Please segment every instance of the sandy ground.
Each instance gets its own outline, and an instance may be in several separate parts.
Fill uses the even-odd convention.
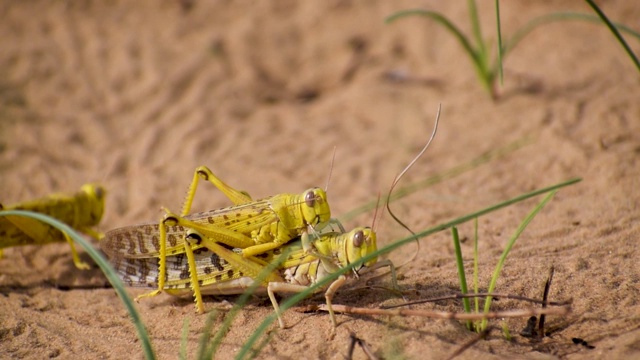
[[[402,182],[417,182],[523,138],[531,140],[517,150],[392,204],[398,215],[415,230],[423,229],[525,192],[579,176],[585,180],[561,191],[531,224],[513,250],[497,286],[497,291],[539,298],[550,266],[556,267],[551,299],[574,299],[571,315],[547,320],[556,331],[539,343],[517,335],[527,319],[493,322],[507,325],[515,336],[510,343],[497,330],[459,358],[640,358],[640,214],[640,85],[638,73],[610,33],[602,27],[578,22],[555,23],[535,30],[505,61],[505,82],[494,102],[477,83],[473,68],[454,38],[430,21],[416,17],[390,25],[383,24],[384,17],[402,8],[431,8],[445,13],[468,32],[466,3],[445,4],[439,1],[215,2],[196,1],[2,2],[0,6],[0,201],[6,205],[59,191],[73,192],[86,182],[99,181],[109,190],[101,231],[161,218],[161,205],[178,211],[196,165],[206,165],[231,185],[249,191],[254,198],[326,185],[334,145],[338,150],[328,193],[333,214],[339,216],[387,191],[392,180],[429,137],[438,104],[442,104],[441,127],[431,148]],[[143,358],[141,347],[124,307],[99,270],[77,271],[64,243],[7,249],[0,265],[0,358]],[[326,314],[305,314],[291,309],[285,316],[292,328],[276,331],[258,357],[339,359],[346,356],[351,330],[383,358],[444,359],[474,337],[460,322],[408,317],[339,316],[336,339],[328,340],[329,321]],[[417,258],[402,269],[401,286],[408,299],[428,298],[456,292],[457,280],[450,235],[444,232],[422,239]],[[183,321],[189,319],[187,354],[194,356],[206,316],[194,314],[192,302],[163,295],[138,304],[160,359],[178,358]],[[480,278],[484,289],[506,241],[538,200],[531,200],[479,218]],[[238,315],[217,356],[231,359],[254,329],[272,310],[267,300],[256,299]],[[532,17],[554,11],[590,11],[583,3],[534,1],[502,5],[503,31],[508,35]],[[390,292],[378,289],[343,290],[334,301],[339,304],[370,307],[401,302]],[[601,4],[612,18],[635,27],[640,8],[628,1],[606,1]],[[196,211],[217,208],[230,204],[217,190],[204,186],[195,203]],[[380,246],[408,235],[386,215],[377,230]],[[473,226],[460,226],[467,266],[471,270]],[[493,1],[480,3],[484,30],[491,30]],[[416,251],[413,244],[388,255],[398,264]],[[455,302],[420,305],[421,309],[460,310]],[[372,212],[347,223],[347,227],[371,224]],[[503,300],[495,304],[496,311],[521,307],[521,303]],[[220,298],[207,298],[207,309],[218,307]],[[586,340],[594,349],[572,343],[572,337]],[[362,360],[366,355],[357,347],[354,357]],[[629,40],[636,53],[640,53],[638,41]],[[322,304],[321,296],[305,303]]]

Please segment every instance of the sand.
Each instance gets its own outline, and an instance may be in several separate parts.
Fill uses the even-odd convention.
[[[522,146],[459,175],[420,190],[392,204],[395,214],[414,230],[422,230],[517,195],[576,177],[584,181],[561,190],[527,228],[511,252],[495,290],[539,299],[551,265],[556,269],[550,299],[573,300],[571,315],[546,319],[553,332],[540,342],[519,336],[527,318],[491,321],[498,328],[506,324],[514,337],[508,342],[497,329],[458,358],[640,358],[640,275],[638,241],[640,233],[640,83],[637,70],[605,27],[576,21],[549,24],[534,31],[507,57],[497,101],[485,93],[460,45],[435,22],[414,17],[386,26],[382,19],[400,9],[429,8],[446,14],[466,32],[470,30],[465,2],[446,3],[430,1],[370,2],[341,1],[307,2],[104,1],[100,2],[3,2],[0,12],[0,203],[9,204],[60,192],[73,192],[86,182],[99,182],[108,189],[107,206],[99,231],[160,219],[163,205],[178,212],[196,166],[207,165],[226,182],[258,198],[327,184],[333,149],[337,148],[328,193],[333,214],[339,216],[387,192],[392,180],[428,140],[439,103],[442,107],[440,126],[433,145],[404,178],[401,185],[414,183],[464,164],[486,153],[525,139]],[[0,358],[143,358],[141,346],[126,310],[97,267],[81,272],[74,267],[66,243],[6,249],[0,268]],[[419,318],[339,315],[336,337],[328,340],[330,322],[326,313],[303,313],[294,309],[284,314],[290,328],[276,331],[257,357],[267,359],[307,358],[338,359],[346,357],[352,331],[381,358],[443,359],[475,337],[458,321]],[[401,269],[400,286],[408,300],[455,294],[458,282],[450,233],[441,232],[421,240],[416,258]],[[178,358],[184,320],[189,320],[187,354],[193,358],[207,316],[195,314],[191,300],[161,295],[137,305],[160,359]],[[480,282],[484,290],[507,240],[540,198],[536,198],[479,218]],[[257,297],[240,313],[216,357],[230,359],[272,309],[267,299]],[[556,11],[590,11],[583,3],[535,2],[502,5],[502,27],[506,37],[532,17]],[[356,284],[339,292],[334,303],[371,308],[403,301],[380,287],[389,286],[389,277],[382,277],[372,289]],[[640,9],[631,2],[607,1],[601,5],[611,18],[631,26],[637,25]],[[202,185],[193,208],[201,211],[229,205],[228,199],[210,186]],[[386,214],[378,225],[378,242],[381,247],[409,234]],[[468,275],[472,271],[473,223],[459,227]],[[492,1],[479,4],[485,35],[494,40]],[[399,265],[417,251],[412,243],[387,255]],[[461,305],[452,301],[414,307],[459,312]],[[373,211],[345,223],[346,228],[372,224]],[[512,300],[499,300],[493,309],[506,310],[528,306]],[[224,307],[223,298],[206,297],[207,310]],[[303,306],[323,303],[321,296],[304,301]],[[584,339],[592,348],[572,343],[572,338]],[[367,358],[358,346],[353,358]],[[638,40],[628,39],[638,54]]]

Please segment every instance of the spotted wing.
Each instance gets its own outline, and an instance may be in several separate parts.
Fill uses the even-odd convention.
[[[275,213],[269,207],[268,198],[251,203],[198,213],[190,214],[186,218],[197,223],[223,227],[250,236],[252,232],[277,220]],[[160,232],[158,223],[146,223],[116,229],[107,232],[101,243],[102,250],[114,257],[136,258],[159,257],[160,251]],[[182,226],[167,226],[167,255],[176,255],[184,252],[184,235],[187,229]]]

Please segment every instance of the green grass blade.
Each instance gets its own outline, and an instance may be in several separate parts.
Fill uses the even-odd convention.
[[[148,334],[139,314],[135,308],[133,302],[129,297],[122,282],[115,271],[104,257],[88,242],[73,229],[69,226],[49,216],[43,214],[30,211],[18,210],[9,210],[7,211],[0,211],[0,216],[22,216],[40,221],[49,225],[67,234],[88,253],[93,260],[100,268],[123,302],[132,319],[138,333],[138,336],[141,342],[146,359],[155,359],[155,357]]]
[[[597,16],[590,14],[586,14],[570,12],[558,12],[556,13],[548,14],[537,17],[529,21],[515,32],[509,40],[505,42],[503,54],[506,58],[507,53],[511,52],[523,38],[538,27],[542,25],[560,21],[577,20],[601,24],[602,20]],[[613,23],[615,28],[640,40],[640,33],[630,28],[623,24],[617,23]]]
[[[458,232],[457,227],[451,227],[454,246],[460,285],[462,295],[468,293],[464,265]],[[462,299],[464,311],[466,313],[470,313],[471,311],[469,299],[465,297]],[[466,323],[468,330],[473,330],[472,322],[468,319]]]
[[[529,144],[533,143],[533,137],[524,137],[504,146],[486,152],[468,162],[462,164],[449,169],[441,173],[427,178],[423,180],[400,188],[393,192],[389,200],[391,202],[407,196],[417,191],[455,177],[489,162],[496,159],[501,158]],[[340,222],[346,222],[353,219],[359,215],[375,209],[378,204],[378,200],[376,198],[346,213],[338,218]]]
[[[475,0],[467,0],[472,31],[476,45],[476,56],[474,63],[477,74],[485,90],[491,94],[491,96],[495,98],[494,81],[496,73],[491,71],[489,52],[485,41],[482,34],[478,13]]]
[[[264,338],[255,348],[250,348],[252,349],[251,351],[250,358],[258,358],[258,356],[264,347],[269,343],[273,336],[274,336],[275,332],[268,332],[266,336]]]
[[[478,58],[480,61],[481,67],[486,68],[488,59],[486,46],[483,38],[480,24],[479,17],[476,5],[475,0],[468,0],[467,3],[471,26],[472,26],[472,33],[474,37],[477,49]]]
[[[499,0],[495,0],[496,18],[497,35],[498,41],[498,61],[497,63],[500,82],[500,85],[503,85],[503,73],[502,50],[503,49],[502,42],[501,25],[500,16],[500,11]]]
[[[189,321],[188,317],[183,320],[183,326],[181,338],[181,341],[179,357],[182,360],[186,360],[187,358],[187,347],[188,337]]]
[[[503,322],[501,327],[504,336],[507,341],[512,341],[512,337],[513,338],[508,327],[508,324],[505,322]]]
[[[389,252],[416,239],[418,239],[460,224],[481,216],[495,211],[530,198],[567,186],[572,185],[583,180],[580,178],[574,178],[552,186],[540,189],[520,195],[511,199],[463,216],[448,222],[436,226],[390,244],[379,250],[378,253],[381,254]],[[374,257],[375,256],[367,256],[359,260],[356,264],[363,263]]]
[[[217,311],[211,311],[207,316],[203,330],[198,343],[198,351],[196,355],[196,359],[201,360],[208,360],[213,358],[213,354],[217,348],[218,343],[214,340],[211,346],[208,345],[212,332],[213,326],[215,319],[218,314]],[[226,334],[227,328],[223,325],[217,334],[222,333],[221,338]]]
[[[478,246],[479,241],[478,230],[478,218],[475,218],[474,221],[474,294],[479,294],[479,260],[478,262],[479,257]],[[478,313],[479,311],[479,297],[474,297],[475,307],[475,312]]]
[[[411,10],[405,10],[394,13],[385,19],[385,23],[391,23],[401,18],[409,16],[421,16],[429,18],[435,21],[449,31],[459,42],[471,60],[479,76],[484,80],[486,74],[486,68],[483,64],[484,60],[480,51],[474,49],[469,40],[463,32],[448,19],[440,13],[427,10],[413,9]]]
[[[201,359],[212,359],[217,350],[221,344],[223,339],[235,318],[246,303],[257,289],[264,284],[265,279],[287,258],[289,252],[285,250],[281,255],[273,262],[266,266],[256,278],[252,284],[238,299],[227,315],[222,325],[216,334],[210,345],[205,350]],[[245,343],[241,349],[241,352],[247,352],[251,350],[251,344]]]
[[[501,256],[492,276],[487,292],[489,293],[493,293],[499,276],[507,257],[516,241],[528,225],[542,209],[553,197],[558,190],[553,190],[532,210],[519,226],[508,242]],[[492,296],[487,296],[484,305],[484,312],[487,313],[489,312],[492,299]],[[480,327],[481,331],[485,329],[487,325],[487,319],[484,319]]]
[[[508,200],[466,215],[445,223],[441,224],[392,243],[371,254],[367,255],[347,266],[317,282],[307,290],[292,296],[280,304],[281,311],[284,312],[300,301],[336,279],[337,277],[350,271],[352,268],[357,267],[381,255],[392,251],[415,240],[452,227],[524,200],[580,182],[581,178],[574,178],[552,186],[526,193]],[[271,314],[263,320],[263,321],[249,338],[241,350],[236,357],[236,359],[244,359],[253,345],[267,329],[276,318],[275,314]]]
[[[247,340],[243,345],[243,346],[234,359],[241,360],[247,358],[254,358],[258,354],[252,353],[253,356],[248,356],[253,346],[259,339],[267,330],[270,325],[276,318],[275,313],[272,313],[264,319],[262,323],[258,327]],[[284,304],[280,304],[281,311],[284,312],[286,308],[282,305],[286,305]],[[301,293],[297,295],[289,299],[289,300],[299,295],[304,293]],[[302,300],[303,296],[299,299]]]
[[[607,17],[601,9],[591,0],[585,0],[597,14],[599,17],[606,25],[614,35],[623,47],[629,56],[636,66],[639,72],[640,70],[640,62],[634,53],[624,39],[616,27]]]
[[[433,11],[418,9],[413,9],[411,10],[405,10],[394,13],[385,19],[385,23],[389,24],[401,18],[411,16],[421,16],[430,18],[447,29],[459,42],[467,53],[468,56],[472,58],[475,63],[479,61],[477,52],[473,47],[464,33],[448,19],[443,15],[437,12]]]

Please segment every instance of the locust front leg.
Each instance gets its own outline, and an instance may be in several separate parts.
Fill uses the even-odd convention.
[[[242,256],[245,258],[250,258],[263,253],[279,248],[291,239],[285,241],[276,238],[269,242],[257,244],[253,238],[227,228],[210,224],[204,224],[195,222],[168,212],[164,219],[172,218],[172,224],[181,226],[192,229],[203,235],[205,237],[234,248],[238,248],[242,249]],[[263,235],[264,232],[279,232],[283,233],[289,229],[281,229],[277,231],[272,229],[273,226],[285,226],[280,223],[274,221],[271,225],[261,228],[255,236],[257,238],[263,237],[268,238],[268,235]]]
[[[68,234],[64,233],[64,236],[70,247],[73,262],[76,267],[77,268],[81,270],[86,270],[90,269],[90,265],[87,263],[82,261],[79,256],[75,247],[75,245],[73,241]]]
[[[322,234],[329,232],[338,232],[341,234],[346,232],[345,228],[337,218],[331,218],[326,222],[322,223],[318,223],[315,227],[311,226],[307,226],[310,231],[304,231],[301,235],[301,240],[302,246],[306,254],[317,254],[314,247],[313,248],[312,242],[319,239]],[[338,227],[339,231],[336,231],[333,227],[334,225]],[[329,228],[329,231],[326,231],[327,227]]]
[[[249,246],[243,248],[242,255],[246,258],[250,258],[279,248],[297,236],[290,234],[290,230],[285,227],[281,222],[276,221],[253,232],[252,233],[252,239],[253,243]],[[276,236],[271,235],[276,233]]]
[[[267,287],[267,292],[278,318],[280,328],[285,328],[285,324],[280,309],[277,299],[275,297],[275,292],[294,293],[299,293],[308,290],[309,286],[279,282],[270,282]],[[337,327],[337,323],[332,306],[332,299],[337,291],[346,281],[346,277],[342,274],[329,286],[325,292],[325,299],[332,326],[330,334],[331,339],[335,335],[335,331]]]
[[[368,279],[367,278],[367,283],[373,280],[390,274],[391,278],[392,286],[392,290],[403,297],[402,292],[397,282],[397,278],[396,267],[390,259],[384,259],[386,260],[379,261],[375,264],[369,267],[367,267],[365,271],[361,271],[359,275],[363,275],[367,273],[371,273],[376,270],[385,267],[389,267],[389,271],[379,275],[376,275]]]
[[[82,261],[81,261],[76,249],[73,241],[68,234],[64,233],[64,236],[70,247],[71,251],[72,258],[75,265],[77,269],[85,270],[90,269],[90,265]],[[90,228],[83,228],[78,230],[83,233],[86,234],[98,240],[98,241],[104,238],[104,234],[96,231]]]

